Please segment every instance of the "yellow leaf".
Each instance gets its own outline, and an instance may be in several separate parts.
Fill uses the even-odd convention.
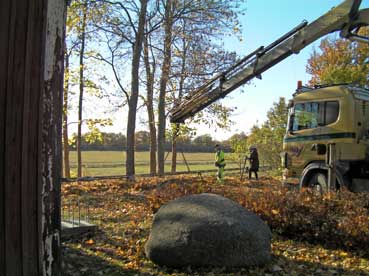
[[[89,245],[95,244],[93,243],[95,242],[91,239],[90,239],[85,242],[85,243]]]
[[[346,252],[340,252],[340,256],[343,257],[347,257],[348,255],[348,253]]]
[[[271,211],[273,215],[275,215],[279,214],[279,211],[274,209],[271,210]]]

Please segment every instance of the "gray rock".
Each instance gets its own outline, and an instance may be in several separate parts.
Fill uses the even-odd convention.
[[[235,202],[218,195],[206,193],[182,197],[162,206],[155,215],[151,233],[145,247],[147,257],[157,264],[170,267],[197,266],[240,267],[264,264],[271,260],[270,247],[271,231],[267,225],[256,215]]]

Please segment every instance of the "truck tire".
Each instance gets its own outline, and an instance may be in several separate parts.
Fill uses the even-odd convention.
[[[314,172],[311,176],[308,182],[308,187],[313,189],[319,194],[323,194],[327,192],[328,188],[328,178],[325,172]]]
[[[319,194],[323,194],[327,192],[328,190],[328,177],[326,172],[318,171],[313,173],[308,183],[308,187],[315,189]],[[333,191],[337,191],[339,186],[338,180],[336,180],[336,184],[334,187],[330,187],[330,190]]]
[[[328,169],[326,165],[322,162],[312,163],[305,167],[301,175],[299,182],[299,189],[306,188],[314,188],[321,193],[325,193],[328,189]],[[333,187],[331,187],[331,191],[336,191],[340,190],[340,187],[350,185],[350,181],[348,181],[348,177],[338,168],[336,171],[336,185]]]

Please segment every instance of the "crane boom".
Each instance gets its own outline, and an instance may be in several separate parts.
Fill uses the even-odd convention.
[[[330,33],[337,31],[341,31],[341,36],[361,41],[369,42],[368,38],[358,35],[357,32],[360,27],[369,25],[369,9],[358,10],[362,0],[346,0],[339,5],[309,24],[305,21],[266,47],[260,47],[239,61],[227,70],[211,79],[188,95],[185,100],[171,110],[171,123],[182,123],[187,119],[219,99],[224,97],[232,91],[256,77],[261,79],[261,74],[281,61],[293,54],[298,54],[300,50],[307,46],[318,39]]]

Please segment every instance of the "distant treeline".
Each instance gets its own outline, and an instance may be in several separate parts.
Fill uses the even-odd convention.
[[[107,133],[103,132],[98,139],[91,139],[89,133],[82,135],[82,144],[81,149],[84,151],[122,151],[126,150],[126,136],[121,133]],[[206,134],[194,138],[186,137],[179,137],[177,141],[177,150],[185,152],[214,152],[214,148],[215,144],[221,144],[225,152],[230,152],[231,150],[230,144],[228,140],[219,142],[220,141],[213,140],[211,136]],[[149,151],[149,140],[150,142],[149,132],[145,131],[140,131],[136,133],[136,151]],[[165,144],[165,151],[171,151],[171,141],[167,140]],[[72,139],[70,143],[70,150],[76,150],[76,144],[75,139]]]

